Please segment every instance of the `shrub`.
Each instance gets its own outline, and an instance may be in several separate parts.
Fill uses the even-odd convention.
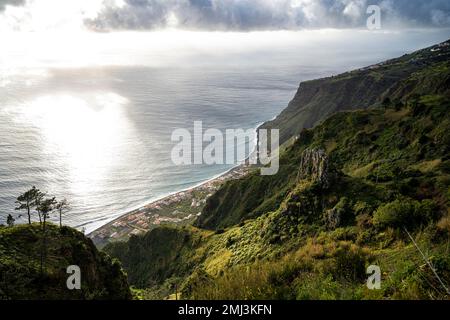
[[[447,214],[447,215],[441,218],[437,224],[437,226],[438,230],[439,230],[450,235],[450,214]]]
[[[196,298],[196,292],[207,285],[212,284],[212,279],[204,269],[198,268],[189,276],[181,286],[180,291],[183,297]]]
[[[450,258],[448,255],[444,254],[438,254],[436,255],[431,257],[431,261],[433,265],[436,270],[444,279],[445,280],[449,278],[450,278]]]
[[[403,226],[408,223],[412,216],[414,212],[414,206],[412,202],[406,201],[396,200],[394,201],[382,206],[375,212],[373,220],[375,226],[379,227],[383,229],[389,227],[393,227],[398,228]]]
[[[413,228],[422,225],[426,225],[435,219],[437,215],[437,207],[433,200],[425,200],[421,202],[410,199],[397,199],[378,208],[374,215],[373,220],[375,226],[381,229],[384,229],[388,227],[397,228],[408,227]]]
[[[371,228],[373,224],[373,222],[371,217],[369,214],[363,213],[365,214],[358,215],[356,218],[356,224],[359,230],[366,230]]]
[[[342,277],[343,278],[352,281],[356,281],[364,279],[366,275],[366,271],[365,267],[367,259],[367,255],[365,251],[361,248],[357,246],[353,245],[342,245],[336,250],[335,255],[335,263],[333,273],[334,276],[338,278]]]
[[[344,228],[338,228],[333,231],[330,235],[333,240],[340,241],[356,241],[357,235],[356,228],[352,227],[348,227]]]
[[[296,289],[296,300],[335,300],[340,298],[344,291],[341,284],[333,279],[332,275],[325,276],[321,275],[311,274],[300,281],[295,289]]]
[[[358,216],[358,215],[371,214],[374,210],[374,209],[373,205],[363,201],[358,201],[354,204],[353,209],[354,213]]]

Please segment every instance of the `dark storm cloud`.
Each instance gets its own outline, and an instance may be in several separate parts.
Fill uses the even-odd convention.
[[[450,1],[444,0],[425,0],[421,1],[417,0],[391,0],[389,1],[385,1],[386,5],[386,9],[388,13],[395,17],[395,16],[407,22],[432,26],[450,26]]]
[[[433,27],[450,26],[450,0],[297,0],[125,0],[123,6],[117,7],[106,1],[111,5],[106,5],[97,18],[85,22],[89,27],[100,30],[119,29],[151,29],[165,27],[176,24],[179,28],[210,30],[267,30],[332,27],[343,28],[364,26],[367,18],[366,11],[368,5],[375,4],[382,8],[382,16],[384,25],[418,27],[428,26]]]
[[[4,10],[6,5],[10,5],[17,6],[23,5],[25,2],[25,0],[0,0],[0,11],[2,11]]]
[[[168,26],[174,23],[174,17],[179,27],[194,29],[233,30],[268,29],[280,29],[296,27],[295,20],[300,12],[293,12],[290,0],[125,0],[125,6],[118,8],[107,5],[96,19],[87,21],[87,24],[96,29],[149,29]]]

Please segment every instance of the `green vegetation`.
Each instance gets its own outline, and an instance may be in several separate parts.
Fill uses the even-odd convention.
[[[254,173],[242,179],[230,182],[211,197],[195,227],[157,229],[141,237],[133,237],[129,242],[112,244],[106,247],[107,252],[122,261],[129,274],[130,283],[144,291],[139,291],[144,298],[163,298],[173,293],[176,284],[185,299],[367,299],[396,298],[407,299],[448,297],[405,232],[404,228],[412,233],[423,250],[427,250],[442,279],[449,284],[449,213],[448,208],[450,175],[447,138],[440,133],[450,131],[449,116],[446,99],[441,99],[442,104],[425,102],[424,107],[428,110],[415,115],[411,104],[397,111],[377,109],[336,114],[315,128],[303,132],[302,137],[286,150],[281,159],[280,175],[265,178]],[[382,290],[370,291],[365,286],[365,270],[369,264],[378,264],[384,272]],[[327,154],[323,153],[331,139],[336,146]],[[319,154],[314,158],[324,163],[307,162],[311,154]],[[327,168],[319,174],[314,168]],[[425,96],[421,101],[432,101]]]
[[[7,219],[7,227],[0,225],[0,299],[41,300],[72,299],[131,299],[132,295],[125,275],[118,260],[113,260],[103,252],[99,252],[91,240],[85,237],[83,233],[62,225],[62,215],[70,208],[67,199],[58,202],[55,197],[49,197],[34,186],[18,197],[16,202],[19,206],[15,209],[26,211],[29,224],[14,226],[15,220],[10,213]],[[69,290],[66,282],[69,276],[66,271],[69,266],[76,266],[80,267],[81,288],[76,290]],[[59,228],[47,221],[54,212],[59,213]],[[32,223],[32,214],[37,214],[40,223]]]
[[[424,200],[420,202],[416,200],[406,199],[401,200],[397,199],[382,206],[380,206],[374,214],[373,221],[374,225],[381,229],[385,229],[389,227],[396,228],[413,228],[420,226],[428,225],[432,221],[433,221],[438,211],[437,205],[431,200]]]
[[[284,128],[288,139],[297,134],[283,149],[280,160],[280,172],[274,176],[260,176],[256,171],[241,179],[228,182],[210,198],[194,226],[159,228],[124,243],[114,243],[105,247],[105,251],[122,261],[138,298],[173,298],[176,292],[184,299],[446,299],[450,297],[407,234],[411,234],[448,289],[450,282],[450,211],[447,206],[450,199],[450,139],[448,46],[443,46],[438,55],[426,49],[380,65],[373,69],[360,70],[336,77],[314,81],[301,86],[298,96],[275,122]],[[366,285],[366,268],[372,264],[379,265],[383,273],[381,290],[369,290]],[[324,116],[346,107],[352,109],[369,107],[373,108],[336,113],[311,129],[301,129],[309,120],[320,120],[311,111]]]
[[[98,251],[90,239],[86,238],[82,233],[68,227],[60,228],[52,224],[47,224],[46,229],[47,246],[45,268],[41,270],[41,262],[42,228],[38,223],[8,227],[0,226],[0,299],[110,299],[130,299],[131,295],[125,275],[122,270],[119,262],[110,258],[104,253]],[[68,276],[66,270],[69,265],[78,265],[81,270],[81,290],[68,290],[66,283]]]
[[[260,176],[256,170],[242,178],[225,183],[207,202],[200,216],[193,225],[164,226],[122,242],[109,243],[103,250],[123,264],[135,299],[181,298],[186,299],[449,299],[450,271],[450,141],[449,42],[381,64],[330,78],[311,81],[301,85],[299,92],[290,105],[278,118],[263,127],[281,127],[283,142],[279,173],[273,176]],[[125,299],[131,295],[119,263],[96,250],[93,243],[75,230],[46,223],[49,214],[56,210],[61,215],[67,207],[33,189],[18,198],[19,209],[27,212],[30,225],[14,226],[14,217],[8,219],[8,227],[0,227],[0,295],[6,298],[28,298]],[[81,292],[65,290],[65,267],[74,264],[80,266],[84,275]],[[368,265],[378,265],[382,272],[381,290],[369,290],[366,285]],[[40,224],[30,224],[33,208],[38,215]]]

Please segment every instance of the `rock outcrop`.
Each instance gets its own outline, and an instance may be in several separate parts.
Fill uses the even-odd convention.
[[[332,169],[326,153],[323,149],[314,149],[306,149],[302,154],[300,161],[297,178],[297,181],[302,180],[308,180],[319,183],[321,187],[325,189],[329,187],[332,180],[334,176],[334,170]]]

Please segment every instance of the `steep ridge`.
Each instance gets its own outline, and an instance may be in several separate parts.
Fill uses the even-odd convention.
[[[311,128],[332,114],[340,111],[362,109],[381,105],[385,97],[390,97],[391,99],[408,98],[407,94],[434,94],[434,90],[442,91],[449,90],[449,79],[436,78],[439,84],[435,83],[427,76],[430,81],[429,86],[422,85],[417,93],[412,92],[411,87],[420,88],[417,85],[420,80],[420,72],[442,64],[450,60],[450,40],[446,42],[394,59],[368,67],[335,76],[301,83],[295,96],[288,106],[277,118],[262,125],[261,128],[273,128],[280,129],[280,139],[282,143],[299,134],[303,128]],[[416,72],[416,78],[411,78]]]

